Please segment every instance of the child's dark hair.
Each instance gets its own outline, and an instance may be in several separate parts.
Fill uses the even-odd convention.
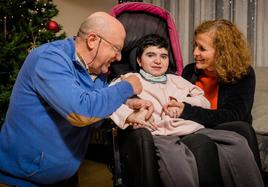
[[[149,34],[144,36],[138,41],[137,46],[136,54],[136,58],[141,58],[142,55],[145,49],[150,46],[155,46],[159,48],[164,48],[168,50],[169,50],[169,45],[166,39],[161,36],[157,34]]]

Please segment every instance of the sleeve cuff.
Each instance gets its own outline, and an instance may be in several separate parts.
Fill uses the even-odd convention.
[[[191,107],[191,105],[185,102],[183,102],[184,104],[184,108],[182,114],[181,113],[180,118],[182,118],[186,120],[189,118],[190,111]]]
[[[126,124],[126,120],[128,116],[132,113],[133,113],[133,110],[128,107],[128,106],[124,104],[120,106],[110,117],[114,122],[116,125],[122,129],[124,129],[128,127],[130,125]]]

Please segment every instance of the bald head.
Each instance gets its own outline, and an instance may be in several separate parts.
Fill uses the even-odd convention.
[[[108,14],[104,12],[96,12],[92,14],[91,14],[81,25],[78,32],[78,36],[82,38],[86,38],[88,33],[93,32],[95,32],[103,36],[107,36],[117,34],[125,36],[125,30],[121,22],[119,21],[115,18]]]
[[[75,42],[76,51],[83,59],[86,65],[89,72],[97,75],[101,73],[107,73],[109,67],[112,62],[121,60],[121,51],[124,45],[124,41],[126,36],[126,32],[121,22],[114,17],[104,12],[96,12],[89,16],[81,25],[78,32]]]

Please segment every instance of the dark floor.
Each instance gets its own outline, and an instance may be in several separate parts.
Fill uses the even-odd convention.
[[[98,162],[87,160],[82,163],[82,164],[79,171],[79,179],[80,187],[111,187],[113,186],[112,181],[112,175],[108,168],[106,164]]]
[[[268,187],[268,172],[266,172],[263,174],[264,184],[265,182],[265,187]]]
[[[89,160],[85,160],[82,164],[79,170],[79,186],[78,184],[77,186],[75,181],[73,185],[71,181],[68,181],[68,183],[63,183],[59,186],[64,187],[113,187],[112,180],[112,175],[108,168],[106,164],[99,162]],[[0,181],[0,187],[11,187],[13,186],[2,184]],[[60,187],[57,185],[53,185],[53,187]]]
[[[85,160],[87,161],[84,161],[80,168],[79,173],[80,187],[113,187],[112,180],[112,175],[108,168],[106,164],[103,163],[90,160]],[[264,179],[265,187],[268,187],[268,172],[264,173]]]
[[[113,187],[112,180],[112,175],[108,168],[106,164],[103,163],[90,160],[85,160],[82,164],[79,171],[79,183],[80,183],[79,187]],[[264,175],[265,187],[268,187],[268,174],[267,171]],[[0,184],[0,187],[11,187],[3,184]]]

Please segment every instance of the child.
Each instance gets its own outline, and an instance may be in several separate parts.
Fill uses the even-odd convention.
[[[199,106],[206,108],[210,107],[209,103],[201,89],[179,76],[170,74],[166,74],[169,64],[168,44],[165,39],[156,34],[144,36],[140,41],[136,51],[137,62],[141,68],[138,74],[143,86],[143,91],[138,96],[139,98],[151,101],[154,106],[154,111],[150,120],[145,120],[146,109],[134,110],[130,109],[127,105],[123,105],[115,112],[111,115],[111,119],[121,128],[124,129],[129,126],[136,128],[144,127],[149,129],[152,132],[156,148],[156,152],[159,158],[158,162],[160,167],[160,176],[164,186],[199,186],[198,175],[195,159],[192,153],[180,140],[180,136],[185,136],[192,133],[199,133],[207,135],[217,143],[223,179],[226,186],[238,185],[253,186],[263,186],[262,179],[252,153],[249,148],[245,139],[241,136],[235,133],[227,131],[207,129],[202,125],[192,121],[179,118],[182,110],[180,107],[169,107],[171,103],[186,102],[192,105]],[[247,185],[241,178],[256,177],[257,180],[247,181]],[[228,170],[235,170],[239,170],[239,173],[235,175]],[[244,169],[247,164],[247,171]]]
[[[133,110],[124,105],[117,112],[112,115],[112,118],[120,128],[124,129],[132,124],[135,128],[144,126],[150,129],[154,135],[185,135],[196,131],[204,127],[202,125],[192,121],[179,119],[178,116],[179,112],[177,106],[171,109],[170,115],[165,114],[162,110],[162,107],[170,102],[179,101],[184,101],[192,105],[200,106],[206,108],[211,107],[208,101],[204,96],[203,90],[179,76],[170,74],[165,74],[168,68],[169,63],[168,44],[164,39],[156,35],[150,35],[144,40],[142,40],[142,44],[137,50],[137,61],[140,67],[142,67],[137,75],[140,79],[143,85],[143,92],[138,97],[152,102],[154,106],[154,112],[152,116],[157,127],[157,130],[154,125],[149,122],[146,123],[142,114],[146,112],[135,112],[132,116],[128,116],[133,113]],[[130,120],[131,120],[131,123],[124,123]]]

